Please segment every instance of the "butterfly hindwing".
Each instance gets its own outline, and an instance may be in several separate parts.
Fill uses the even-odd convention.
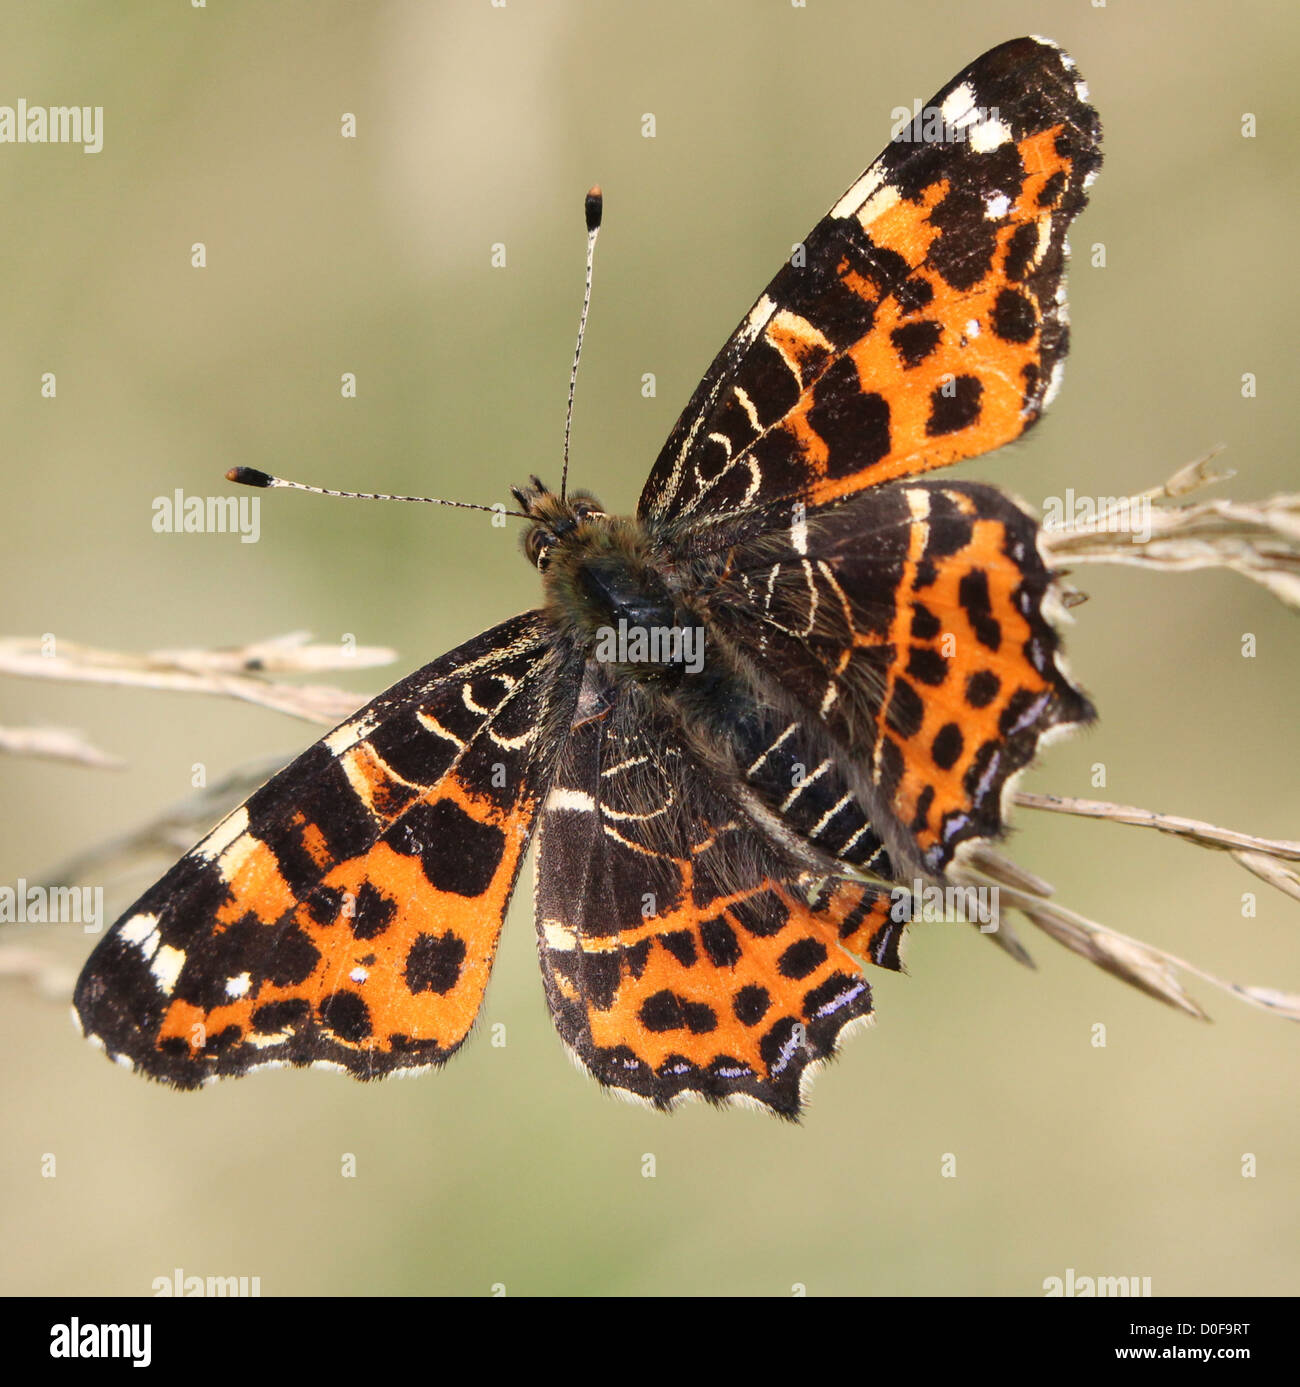
[[[942,875],[962,843],[1001,836],[1003,792],[1010,778],[1028,765],[1045,735],[1093,719],[1093,708],[1062,669],[1053,618],[1061,614],[1053,577],[1037,551],[1037,522],[1014,502],[988,485],[922,481],[889,484],[811,514],[792,535],[768,535],[728,551],[724,577],[710,590],[705,612],[757,681],[796,701],[808,727],[820,727],[840,751],[840,765],[860,767],[859,792],[901,878]]]
[[[662,449],[642,494],[639,513],[647,519],[713,525],[733,514],[791,500],[817,506],[882,482],[982,454],[1016,438],[1035,421],[1054,395],[1068,343],[1064,285],[1067,227],[1086,202],[1084,190],[1099,165],[1100,126],[1071,60],[1046,39],[1021,38],[987,52],[951,81],[896,138],[800,245],[717,357]]]
[[[833,1054],[844,1027],[871,1015],[871,989],[840,939],[878,933],[862,927],[869,910],[885,913],[875,892],[846,882],[818,890],[765,845],[685,744],[635,690],[600,691],[599,676],[589,674],[575,727],[565,746],[538,830],[536,909],[542,968],[553,1018],[570,1051],[602,1084],[664,1108],[684,1096],[755,1102],[787,1117],[798,1116],[805,1073]]]
[[[185,1087],[270,1064],[335,1065],[361,1079],[442,1062],[465,1038],[480,1008],[504,915],[578,684],[562,677],[563,656],[540,613],[527,613],[489,631],[404,680],[311,748],[231,814],[134,905],[95,949],[79,981],[74,1002],[82,1027],[114,1056],[155,1078]]]

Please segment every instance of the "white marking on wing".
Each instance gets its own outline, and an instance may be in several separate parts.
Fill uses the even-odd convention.
[[[119,938],[126,943],[142,946],[151,936],[156,937],[157,933],[158,915],[143,913],[132,917],[122,924],[119,930]]]
[[[341,725],[323,739],[325,745],[335,756],[340,755],[374,731],[377,723],[373,717],[366,716],[354,719]]]
[[[762,426],[756,408],[747,392],[738,385],[733,387],[733,394],[746,414],[752,427],[756,433],[762,433]],[[730,456],[730,447],[727,452]]]
[[[612,776],[637,766],[648,762],[650,758],[646,755],[640,755],[602,769],[601,774],[602,778]]]
[[[830,808],[809,832],[809,837],[815,838],[846,805],[852,801],[852,794],[847,792]]]
[[[885,185],[872,195],[862,206],[858,215],[860,226],[869,231],[874,221],[894,207],[900,200],[898,189],[891,185]]]
[[[211,860],[219,856],[229,845],[248,830],[249,824],[248,812],[246,806],[240,806],[219,823],[195,849],[195,853],[207,860]]]
[[[941,113],[944,123],[951,126],[960,126],[964,119],[969,120],[970,113],[976,102],[976,95],[969,83],[962,83],[951,92],[941,105]]]
[[[164,995],[170,996],[174,990],[177,980],[186,960],[185,952],[168,945],[162,944],[156,950],[150,966],[150,970]]]
[[[819,764],[811,774],[806,775],[798,785],[794,787],[780,807],[780,813],[786,813],[807,787],[816,781],[831,767],[832,763],[829,758]]]
[[[1043,397],[1041,408],[1045,410],[1053,403],[1059,393],[1063,379],[1064,369],[1064,359],[1060,358],[1054,363],[1050,380],[1046,391]]]
[[[793,733],[796,729],[797,723],[791,721],[782,732],[747,769],[746,776],[751,778],[772,753],[780,747]]]
[[[884,182],[884,172],[879,168],[873,165],[846,192],[830,211],[829,216],[838,220],[853,214]]]
[[[556,950],[569,951],[577,949],[578,943],[576,932],[569,926],[548,918],[542,925],[542,936],[546,947]]]
[[[422,710],[416,712],[417,720],[426,730],[441,738],[450,742],[458,748],[462,750],[466,747],[467,743],[444,727],[436,718]]]
[[[1000,147],[1011,139],[1011,129],[1000,120],[989,119],[971,128],[968,138],[971,148],[977,153],[988,153]]]

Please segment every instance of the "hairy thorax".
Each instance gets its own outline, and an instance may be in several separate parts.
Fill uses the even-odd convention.
[[[576,493],[563,499],[544,489],[516,493],[534,522],[524,538],[524,551],[542,575],[547,611],[554,626],[604,668],[611,679],[667,689],[703,672],[706,660],[704,627],[684,594],[686,575],[679,573],[668,551],[636,517],[610,517],[589,493]]]

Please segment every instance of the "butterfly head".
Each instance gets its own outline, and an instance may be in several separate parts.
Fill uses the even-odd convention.
[[[647,641],[656,632],[662,648],[664,632],[681,646],[684,612],[669,575],[669,557],[637,518],[610,516],[590,493],[574,492],[564,499],[533,478],[531,490],[517,488],[513,495],[531,523],[523,541],[524,552],[542,575],[547,614],[554,629],[609,667],[609,676],[656,684],[679,681],[684,669],[695,674],[702,666],[702,650],[692,649],[672,663],[653,653],[643,659],[627,641],[628,633],[642,633]],[[610,642],[621,632],[624,645]]]
[[[550,490],[534,475],[528,488],[512,488],[512,495],[531,522],[523,537],[523,549],[527,558],[541,573],[547,570],[557,549],[579,543],[589,528],[589,522],[605,520],[606,513],[598,500],[588,492],[576,491],[564,497]]]

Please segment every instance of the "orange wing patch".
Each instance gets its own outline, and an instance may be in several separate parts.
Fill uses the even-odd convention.
[[[506,623],[400,684],[306,753],[219,825],[131,910],[95,950],[77,987],[76,1008],[86,1033],[143,1072],[185,1088],[266,1065],[333,1065],[361,1078],[442,1062],[464,1041],[481,1007],[504,916],[555,754],[554,730],[576,697],[577,678],[559,678],[559,658],[544,620],[535,612]]]
[[[999,215],[991,270],[977,285],[957,287],[926,265],[938,231],[929,216],[950,191],[946,180],[926,188],[915,203],[892,194],[883,209],[865,206],[860,220],[875,241],[917,267],[903,301],[896,295],[878,301],[872,332],[847,351],[856,373],[846,384],[859,403],[844,408],[834,399],[845,383],[836,377],[805,392],[785,424],[815,479],[807,492],[810,505],[830,502],[872,484],[924,471],[988,452],[1019,436],[1051,401],[1051,381],[1042,381],[1042,323],[1047,306],[1038,301],[1032,276],[1051,244],[1053,200],[1041,201],[1049,185],[1065,189],[1072,164],[1054,150],[1058,127],[1023,140],[1017,148],[1025,170],[1021,195]],[[843,439],[842,432],[874,407],[877,422],[869,434]]]
[[[1013,558],[1009,518],[978,514],[968,493],[946,488],[937,494],[969,520],[969,541],[958,550],[932,562],[928,582],[919,587],[914,574],[900,603],[892,635],[897,649],[908,649],[908,662],[891,666],[884,691],[885,725],[876,751],[879,765],[889,738],[900,748],[903,769],[892,794],[894,813],[912,829],[923,854],[933,854],[942,845],[944,826],[967,815],[1024,762],[1011,749],[1020,733],[1043,730],[1059,720],[1076,721],[1086,705],[1072,699],[1069,719],[1063,718],[1060,679],[1037,607],[1026,602],[1025,568]],[[911,679],[921,717],[893,713],[897,681]],[[920,549],[924,551],[931,494],[918,495]],[[932,670],[939,682],[924,683]]]
[[[666,1109],[687,1094],[715,1101],[748,1100],[791,1118],[799,1114],[806,1075],[833,1054],[846,1028],[871,1016],[871,988],[837,936],[837,922],[849,912],[848,891],[837,900],[838,912],[817,912],[789,886],[766,881],[743,896],[704,903],[686,901],[642,926],[608,936],[583,935],[553,918],[540,919],[543,969],[555,1021],[566,1043],[601,1082]]]
[[[227,883],[231,898],[219,913],[212,949],[220,952],[222,928],[251,919],[272,937],[243,945],[244,958],[273,957],[287,962],[255,984],[247,970],[224,981],[231,1000],[207,1008],[179,997],[167,1006],[158,1029],[158,1046],[198,1062],[231,1053],[232,1047],[250,1044],[263,1062],[326,1062],[329,1055],[358,1074],[382,1073],[394,1067],[394,1057],[440,1063],[463,1042],[480,1010],[503,920],[536,802],[525,798],[509,816],[450,781],[443,781],[432,811],[461,808],[496,864],[458,890],[437,889],[419,852],[403,854],[393,843],[410,839],[410,825],[388,834],[363,855],[331,867],[307,901],[294,903],[267,847],[246,835],[231,847],[245,850],[238,873]]]

